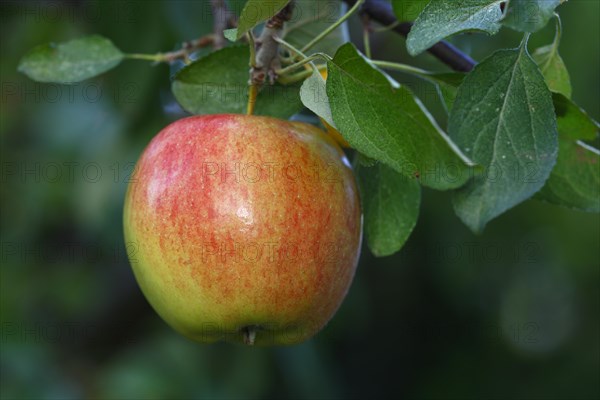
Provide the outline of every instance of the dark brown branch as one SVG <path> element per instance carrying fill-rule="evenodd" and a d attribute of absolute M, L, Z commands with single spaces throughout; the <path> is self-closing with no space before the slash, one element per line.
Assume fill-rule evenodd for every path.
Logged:
<path fill-rule="evenodd" d="M 411 22 L 398 23 L 393 11 L 390 3 L 380 0 L 366 0 L 361 9 L 361 12 L 369 16 L 372 20 L 377 22 L 384 26 L 390 26 L 395 24 L 393 30 L 406 38 L 412 26 Z M 476 64 L 474 60 L 451 44 L 445 41 L 441 41 L 430 48 L 428 52 L 453 69 L 462 72 L 470 72 Z M 351 7 L 356 3 L 356 0 L 343 0 Z"/>

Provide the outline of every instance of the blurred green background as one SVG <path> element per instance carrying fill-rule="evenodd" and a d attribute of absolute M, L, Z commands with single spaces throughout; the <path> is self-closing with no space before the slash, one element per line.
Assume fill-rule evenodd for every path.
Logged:
<path fill-rule="evenodd" d="M 600 216 L 572 211 L 531 200 L 491 222 L 482 236 L 472 235 L 453 213 L 448 193 L 425 190 L 419 223 L 403 251 L 392 257 L 375 259 L 365 247 L 353 286 L 338 313 L 323 331 L 305 344 L 286 348 L 250 348 L 221 344 L 209 346 L 196 344 L 176 334 L 152 311 L 140 292 L 127 261 L 121 225 L 123 199 L 132 166 L 149 140 L 164 126 L 183 115 L 170 94 L 169 67 L 131 60 L 98 78 L 72 86 L 35 83 L 17 72 L 18 60 L 34 45 L 96 33 L 109 37 L 124 52 L 151 53 L 176 49 L 180 42 L 211 32 L 212 20 L 209 1 L 1 1 L 0 37 L 1 110 L 0 115 L 1 161 L 1 329 L 0 394 L 2 398 L 339 398 L 343 397 L 476 398 L 599 398 Z M 560 7 L 564 30 L 560 51 L 571 73 L 574 99 L 596 119 L 600 119 L 599 1 L 570 1 Z M 403 39 L 391 33 L 379 33 L 372 38 L 375 58 L 397 60 L 441 71 L 445 67 L 426 54 L 413 59 L 406 55 Z M 518 46 L 520 35 L 504 29 L 498 36 L 464 35 L 451 40 L 479 61 L 497 48 Z M 444 125 L 444 117 L 430 87 L 400 74 L 394 77 L 412 87 Z M 550 43 L 554 33 L 553 23 L 530 39 L 530 49 Z M 351 36 L 360 45 L 362 32 L 358 18 L 351 19 Z"/>

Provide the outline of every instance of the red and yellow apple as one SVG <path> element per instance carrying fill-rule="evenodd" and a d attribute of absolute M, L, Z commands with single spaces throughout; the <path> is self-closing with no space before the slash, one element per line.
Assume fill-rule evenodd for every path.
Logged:
<path fill-rule="evenodd" d="M 357 191 L 350 165 L 338 145 L 320 129 L 308 124 L 266 117 L 239 115 L 211 115 L 186 118 L 170 124 L 154 138 L 142 154 L 127 192 L 124 209 L 125 240 L 132 245 L 129 256 L 136 279 L 150 304 L 167 323 L 187 337 L 202 342 L 227 341 L 263 345 L 294 344 L 310 338 L 329 321 L 344 299 L 354 275 L 359 255 L 362 235 L 362 219 Z"/>

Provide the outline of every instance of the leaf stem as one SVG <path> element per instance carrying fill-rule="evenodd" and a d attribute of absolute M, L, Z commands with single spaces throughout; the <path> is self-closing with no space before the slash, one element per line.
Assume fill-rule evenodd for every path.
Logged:
<path fill-rule="evenodd" d="M 415 67 L 409 65 L 391 62 L 386 61 L 374 60 L 369 61 L 374 65 L 385 69 L 389 69 L 412 74 L 414 75 L 426 77 L 433 74 L 432 72 L 428 71 Z"/>
<path fill-rule="evenodd" d="M 365 54 L 368 59 L 372 58 L 370 38 L 370 35 L 372 31 L 369 15 L 365 13 L 361 13 L 361 17 L 363 30 L 363 43 Z"/>
<path fill-rule="evenodd" d="M 147 54 L 131 53 L 133 54 L 125 54 L 125 57 L 129 59 L 134 59 L 151 61 L 156 62 L 164 62 L 169 63 L 179 59 L 186 61 L 189 61 L 189 55 L 196 50 L 207 47 L 214 44 L 215 35 L 210 34 L 194 40 L 185 42 L 182 45 L 181 49 L 174 51 L 165 53 Z"/>
<path fill-rule="evenodd" d="M 556 19 L 556 28 L 555 37 L 553 43 L 553 50 L 552 48 L 553 53 L 556 53 L 562 36 L 562 25 L 561 20 L 559 14 L 555 12 L 554 15 Z"/>
<path fill-rule="evenodd" d="M 278 43 L 282 45 L 293 52 L 298 56 L 304 58 L 308 57 L 304 54 L 304 52 L 298 49 L 291 44 L 287 42 L 281 38 L 277 37 L 274 37 L 274 40 Z"/>
<path fill-rule="evenodd" d="M 370 42 L 370 33 L 369 29 L 366 25 L 363 29 L 363 40 L 365 53 L 366 57 L 370 59 L 372 58 Z"/>
<path fill-rule="evenodd" d="M 134 53 L 130 54 L 125 54 L 125 58 L 132 59 L 145 60 L 149 61 L 160 62 L 164 61 L 164 57 L 162 53 L 154 54 L 145 54 Z"/>
<path fill-rule="evenodd" d="M 277 75 L 284 75 L 289 72 L 306 64 L 318 59 L 322 59 L 326 61 L 330 61 L 331 57 L 324 53 L 315 53 L 310 56 L 306 57 L 302 60 L 286 67 L 282 69 L 276 70 Z"/>
<path fill-rule="evenodd" d="M 355 13 L 364 2 L 366 0 L 358 0 L 346 14 L 345 14 L 337 21 L 322 32 L 302 48 L 303 53 L 307 51 L 323 39 L 332 32 L 339 26 L 346 21 L 349 17 Z"/>
<path fill-rule="evenodd" d="M 250 67 L 256 67 L 256 55 L 255 42 L 254 37 L 251 31 L 248 31 L 246 34 L 247 39 L 249 43 L 250 57 L 250 61 L 249 63 Z"/>
<path fill-rule="evenodd" d="M 527 54 L 528 53 L 527 49 L 528 41 L 532 33 L 526 32 L 523 37 L 522 42 L 521 40 L 520 47 L 522 53 L 523 51 Z"/>
<path fill-rule="evenodd" d="M 331 61 L 332 59 L 330 56 L 324 53 L 316 53 L 308 57 L 303 52 L 281 38 L 275 38 L 276 42 L 285 47 L 292 52 L 296 53 L 296 57 L 303 57 L 303 59 L 278 71 L 276 71 L 279 76 L 277 81 L 283 84 L 290 84 L 304 79 L 311 75 L 314 71 L 319 72 L 320 68 L 315 65 L 313 61 L 320 58 L 326 61 Z M 287 72 L 306 64 L 310 64 L 311 70 L 301 71 L 290 76 L 286 76 Z"/>
<path fill-rule="evenodd" d="M 292 84 L 299 81 L 303 80 L 310 76 L 313 72 L 312 68 L 304 70 L 303 70 L 291 75 L 282 75 L 277 78 L 277 82 L 284 85 Z"/>
<path fill-rule="evenodd" d="M 285 37 L 290 33 L 306 25 L 320 20 L 328 17 L 330 12 L 326 7 L 323 7 L 323 12 L 320 11 L 319 13 L 311 18 L 303 19 L 296 23 L 288 27 L 285 27 L 283 36 Z"/>

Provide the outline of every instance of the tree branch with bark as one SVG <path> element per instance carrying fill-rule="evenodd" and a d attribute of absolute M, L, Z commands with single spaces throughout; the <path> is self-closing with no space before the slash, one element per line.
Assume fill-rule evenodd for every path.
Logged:
<path fill-rule="evenodd" d="M 279 68 L 279 44 L 275 39 L 279 37 L 283 29 L 285 22 L 290 21 L 296 1 L 292 0 L 280 11 L 266 22 L 264 27 L 259 37 L 255 40 L 256 50 L 255 59 L 250 71 L 250 83 L 259 87 L 263 85 L 268 77 L 270 83 L 273 84 L 276 78 L 275 70 Z"/>

